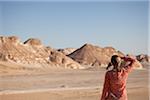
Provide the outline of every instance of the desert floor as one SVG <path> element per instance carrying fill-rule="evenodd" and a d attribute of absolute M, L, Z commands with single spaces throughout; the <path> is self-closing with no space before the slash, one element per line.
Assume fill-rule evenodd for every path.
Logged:
<path fill-rule="evenodd" d="M 0 100 L 99 100 L 101 95 L 103 84 L 104 79 L 104 75 L 106 71 L 103 67 L 99 70 L 64 70 L 59 68 L 45 69 L 40 69 L 24 68 L 24 67 L 11 64 L 2 62 L 0 62 Z M 129 75 L 129 77 L 127 83 L 128 99 L 131 100 L 149 100 L 148 85 L 148 69 L 143 69 L 139 70 L 133 70 Z"/>

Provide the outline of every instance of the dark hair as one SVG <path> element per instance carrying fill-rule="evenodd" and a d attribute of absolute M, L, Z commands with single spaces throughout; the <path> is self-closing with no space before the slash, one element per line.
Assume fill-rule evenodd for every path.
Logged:
<path fill-rule="evenodd" d="M 112 67 L 112 64 L 110 62 L 106 68 L 107 71 L 111 65 Z"/>
<path fill-rule="evenodd" d="M 122 69 L 122 67 L 120 65 L 121 63 L 117 61 L 117 58 L 120 56 L 116 55 L 113 55 L 111 59 L 111 62 L 115 69 L 116 68 L 118 70 L 116 71 L 121 71 Z M 116 65 L 117 65 L 118 66 L 116 66 Z"/>
<path fill-rule="evenodd" d="M 114 66 L 117 62 L 118 63 L 116 59 L 118 59 L 116 58 L 120 56 L 117 55 L 113 55 L 111 58 L 111 62 Z"/>

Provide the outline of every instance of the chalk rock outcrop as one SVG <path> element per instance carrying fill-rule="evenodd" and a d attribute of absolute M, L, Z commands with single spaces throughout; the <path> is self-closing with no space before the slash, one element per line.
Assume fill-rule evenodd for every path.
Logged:
<path fill-rule="evenodd" d="M 141 55 L 137 55 L 136 58 L 137 60 L 141 62 L 145 62 L 150 63 L 150 56 L 149 56 L 145 54 L 139 54 Z"/>
<path fill-rule="evenodd" d="M 20 64 L 37 65 L 37 64 L 39 65 L 51 67 L 52 66 L 58 66 L 68 68 L 79 69 L 81 68 L 80 64 L 79 64 L 68 57 L 62 53 L 59 52 L 49 47 L 47 47 L 43 46 L 40 40 L 36 39 L 33 38 L 29 39 L 23 43 L 20 42 L 19 38 L 15 36 L 7 37 L 1 36 L 0 39 L 0 60 L 6 61 L 13 62 Z"/>

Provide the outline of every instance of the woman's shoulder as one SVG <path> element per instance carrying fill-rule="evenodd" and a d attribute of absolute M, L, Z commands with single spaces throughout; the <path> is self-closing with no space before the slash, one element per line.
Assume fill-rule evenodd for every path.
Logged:
<path fill-rule="evenodd" d="M 107 71 L 106 74 L 110 75 L 110 74 L 118 72 L 122 72 L 124 70 L 119 71 L 113 70 L 114 69 Z"/>
<path fill-rule="evenodd" d="M 114 70 L 109 70 L 105 73 L 107 74 L 111 74 L 113 71 Z"/>

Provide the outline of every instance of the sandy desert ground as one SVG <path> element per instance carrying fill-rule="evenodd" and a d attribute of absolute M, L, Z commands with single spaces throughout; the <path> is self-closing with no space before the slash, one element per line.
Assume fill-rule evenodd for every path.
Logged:
<path fill-rule="evenodd" d="M 27 68 L 13 64 L 8 63 L 0 62 L 0 100 L 99 100 L 101 95 L 103 84 L 104 79 L 104 75 L 106 71 L 103 67 L 99 70 L 71 70 L 67 69 L 65 70 L 60 68 L 42 69 L 37 69 Z M 149 100 L 148 85 L 148 70 L 146 69 L 142 69 L 140 70 L 132 70 L 134 71 L 130 73 L 128 80 L 127 85 L 128 96 L 129 100 Z"/>

